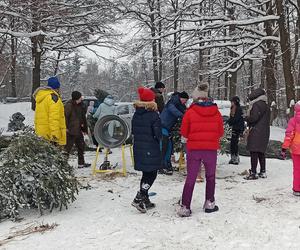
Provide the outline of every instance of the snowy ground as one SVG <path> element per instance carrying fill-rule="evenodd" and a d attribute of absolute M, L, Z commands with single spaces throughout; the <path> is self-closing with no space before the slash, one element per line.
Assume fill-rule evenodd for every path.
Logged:
<path fill-rule="evenodd" d="M 129 249 L 294 249 L 300 249 L 300 198 L 293 196 L 291 192 L 292 176 L 292 161 L 282 161 L 271 159 L 267 160 L 268 178 L 255 181 L 245 181 L 240 173 L 249 168 L 249 158 L 242 157 L 240 166 L 227 165 L 228 156 L 220 156 L 218 161 L 216 195 L 216 201 L 220 209 L 219 213 L 205 214 L 202 210 L 204 199 L 205 183 L 196 183 L 192 205 L 193 216 L 189 218 L 180 218 L 176 216 L 175 209 L 181 194 L 184 183 L 184 178 L 182 174 L 176 173 L 172 176 L 163 176 L 159 175 L 151 190 L 158 194 L 151 199 L 158 205 L 155 209 L 149 210 L 147 214 L 141 214 L 134 208 L 130 204 L 135 195 L 139 185 L 140 174 L 135 172 L 129 165 L 128 176 L 104 181 L 99 175 L 93 177 L 89 169 L 77 170 L 77 174 L 83 185 L 92 185 L 90 190 L 80 190 L 78 198 L 67 210 L 57 211 L 41 216 L 35 211 L 24 213 L 24 220 L 17 223 L 6 221 L 0 223 L 0 241 L 10 235 L 17 230 L 23 229 L 34 223 L 58 223 L 57 228 L 43 234 L 38 233 L 29 235 L 25 237 L 19 237 L 2 246 L 2 249 Z M 120 152 L 117 148 L 111 156 L 112 162 L 120 162 L 121 156 Z M 95 157 L 95 152 L 87 152 L 86 159 L 91 162 Z M 9 115 L 1 110 L 4 105 L 0 105 L 0 121 L 7 119 L 2 114 Z M 277 131 L 272 129 L 274 136 L 283 137 L 282 130 Z M 69 161 L 73 166 L 77 165 L 74 157 Z M 127 163 L 130 165 L 129 152 L 127 153 Z"/>

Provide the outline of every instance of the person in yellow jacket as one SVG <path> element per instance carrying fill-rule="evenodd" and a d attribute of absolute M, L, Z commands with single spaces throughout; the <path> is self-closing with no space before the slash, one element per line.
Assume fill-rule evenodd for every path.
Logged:
<path fill-rule="evenodd" d="M 35 116 L 34 120 L 35 128 L 35 133 L 40 136 L 53 143 L 60 145 L 66 145 L 66 124 L 64 112 L 64 107 L 59 93 L 60 83 L 56 77 L 50 77 L 48 80 L 48 86 L 40 87 L 34 92 L 33 96 L 36 102 Z"/>

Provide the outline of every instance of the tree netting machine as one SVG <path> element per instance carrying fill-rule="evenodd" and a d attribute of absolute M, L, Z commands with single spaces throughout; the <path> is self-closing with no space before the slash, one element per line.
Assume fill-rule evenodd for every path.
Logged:
<path fill-rule="evenodd" d="M 96 122 L 94 129 L 94 136 L 98 144 L 96 152 L 96 156 L 94 161 L 92 165 L 92 172 L 94 176 L 97 173 L 105 173 L 116 172 L 120 173 L 124 176 L 126 176 L 126 148 L 129 148 L 132 165 L 134 164 L 133 154 L 133 150 L 131 142 L 132 138 L 131 133 L 131 126 L 132 114 L 128 114 L 124 115 L 108 115 L 103 117 Z M 109 160 L 108 157 L 111 149 L 121 147 L 122 157 L 122 169 L 117 169 L 117 165 L 113 166 Z M 105 147 L 105 154 L 103 163 L 98 167 L 97 166 L 98 161 L 101 147 Z"/>

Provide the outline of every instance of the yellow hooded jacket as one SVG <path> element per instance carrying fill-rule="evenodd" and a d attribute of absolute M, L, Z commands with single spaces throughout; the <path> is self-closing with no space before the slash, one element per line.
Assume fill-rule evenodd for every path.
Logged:
<path fill-rule="evenodd" d="M 36 134 L 50 141 L 56 142 L 60 145 L 66 145 L 66 124 L 64 112 L 64 106 L 61 99 L 59 94 L 51 88 L 46 86 L 47 87 L 41 87 L 37 89 L 33 95 L 36 102 L 35 117 L 34 121 L 35 125 L 35 130 Z"/>

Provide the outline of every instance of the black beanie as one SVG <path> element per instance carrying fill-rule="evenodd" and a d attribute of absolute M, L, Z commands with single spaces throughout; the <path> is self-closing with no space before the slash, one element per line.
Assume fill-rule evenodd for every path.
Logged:
<path fill-rule="evenodd" d="M 164 83 L 161 82 L 157 82 L 155 85 L 156 90 L 157 89 L 161 88 L 165 88 L 165 87 Z"/>
<path fill-rule="evenodd" d="M 184 92 L 180 92 L 179 95 L 180 98 L 189 99 L 189 94 L 188 96 L 187 92 L 183 91 Z"/>
<path fill-rule="evenodd" d="M 238 96 L 235 96 L 231 98 L 230 101 L 234 103 L 236 104 L 234 105 L 240 105 L 240 100 Z"/>
<path fill-rule="evenodd" d="M 82 95 L 79 91 L 73 91 L 71 95 L 72 95 L 72 100 L 74 101 L 79 100 Z"/>

